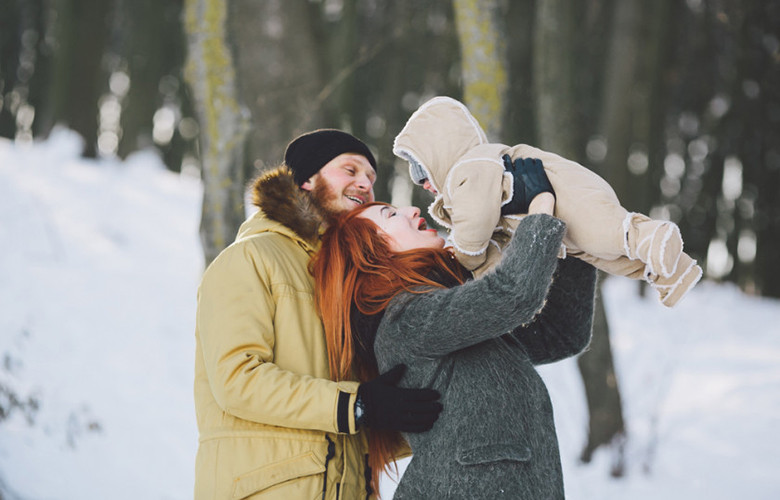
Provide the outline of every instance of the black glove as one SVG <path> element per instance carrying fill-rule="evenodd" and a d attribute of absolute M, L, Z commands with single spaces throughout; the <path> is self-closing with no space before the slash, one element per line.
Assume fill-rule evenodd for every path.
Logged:
<path fill-rule="evenodd" d="M 358 405 L 362 406 L 364 413 L 359 423 L 373 429 L 382 429 L 406 432 L 423 432 L 431 429 L 443 407 L 438 401 L 440 395 L 437 391 L 430 389 L 410 389 L 396 387 L 406 369 L 406 365 L 400 364 L 371 381 L 361 384 L 358 389 Z"/>
<path fill-rule="evenodd" d="M 502 206 L 501 213 L 502 215 L 527 213 L 532 200 L 541 193 L 548 192 L 555 196 L 554 191 L 544 170 L 542 161 L 534 158 L 519 158 L 512 163 L 510 155 L 504 155 L 502 159 L 504 163 L 505 170 L 512 173 L 514 179 L 513 186 L 513 197 L 510 202 Z"/>

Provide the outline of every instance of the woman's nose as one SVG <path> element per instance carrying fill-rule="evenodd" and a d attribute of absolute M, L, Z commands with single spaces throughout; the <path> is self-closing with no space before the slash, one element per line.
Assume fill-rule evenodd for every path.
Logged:
<path fill-rule="evenodd" d="M 417 207 L 411 206 L 413 207 L 409 207 L 410 217 L 415 218 L 419 217 L 420 213 L 420 209 Z"/>

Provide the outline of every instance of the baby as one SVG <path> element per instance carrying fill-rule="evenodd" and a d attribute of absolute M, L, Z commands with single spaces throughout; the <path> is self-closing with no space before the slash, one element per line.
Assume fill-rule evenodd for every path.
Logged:
<path fill-rule="evenodd" d="M 568 224 L 563 253 L 583 260 L 608 273 L 648 281 L 657 291 L 662 304 L 673 307 L 701 278 L 702 270 L 690 256 L 683 252 L 683 243 L 678 226 L 670 221 L 653 220 L 644 215 L 628 211 L 621 206 L 615 192 L 607 182 L 587 168 L 554 154 L 523 144 L 511 146 L 489 142 L 478 122 L 461 102 L 447 97 L 435 97 L 415 111 L 394 141 L 393 153 L 409 162 L 411 179 L 434 194 L 435 198 L 429 209 L 430 217 L 448 229 L 457 259 L 477 276 L 489 271 L 500 260 L 501 250 L 508 242 L 518 222 L 524 215 L 517 212 L 517 193 L 523 193 L 515 185 L 522 177 L 508 170 L 513 165 L 522 167 L 524 159 L 540 159 L 556 197 L 555 215 Z"/>

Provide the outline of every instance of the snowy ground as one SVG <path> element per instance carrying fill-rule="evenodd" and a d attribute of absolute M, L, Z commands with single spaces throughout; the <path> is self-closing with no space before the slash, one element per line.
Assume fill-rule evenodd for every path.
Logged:
<path fill-rule="evenodd" d="M 192 399 L 195 292 L 203 265 L 197 234 L 201 188 L 198 179 L 168 173 L 154 154 L 140 153 L 123 162 L 79 160 L 77 142 L 70 133 L 59 130 L 50 140 L 27 148 L 0 141 L 0 386 L 12 391 L 0 394 L 5 407 L 13 396 L 18 403 L 0 424 L 0 497 L 34 500 L 181 499 L 192 498 L 193 464 L 197 441 Z M 780 499 L 780 301 L 746 296 L 733 287 L 704 282 L 674 310 L 663 309 L 652 296 L 640 300 L 631 281 L 616 278 L 606 281 L 605 294 L 628 432 L 625 478 L 610 479 L 610 455 L 600 451 L 587 467 L 577 462 L 587 427 L 584 395 L 574 360 L 541 368 L 555 405 L 568 499 Z"/>

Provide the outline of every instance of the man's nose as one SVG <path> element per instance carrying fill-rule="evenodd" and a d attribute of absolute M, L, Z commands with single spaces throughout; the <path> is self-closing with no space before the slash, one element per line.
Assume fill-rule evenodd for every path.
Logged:
<path fill-rule="evenodd" d="M 356 183 L 359 188 L 366 191 L 372 189 L 373 183 L 371 178 L 368 174 L 360 174 L 357 178 Z"/>

